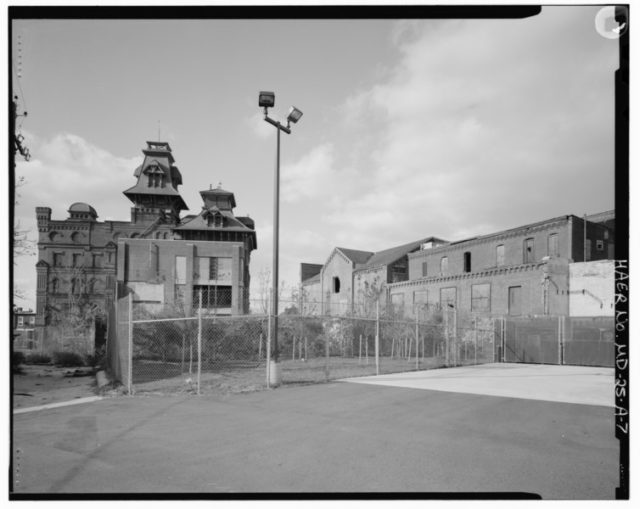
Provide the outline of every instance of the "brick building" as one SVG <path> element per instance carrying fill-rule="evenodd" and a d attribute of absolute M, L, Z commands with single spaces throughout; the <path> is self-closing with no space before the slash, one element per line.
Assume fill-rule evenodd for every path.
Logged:
<path fill-rule="evenodd" d="M 570 215 L 558 217 L 508 230 L 455 242 L 409 254 L 409 279 L 405 282 L 388 285 L 388 290 L 391 302 L 404 310 L 405 314 L 412 314 L 421 308 L 454 305 L 458 310 L 483 315 L 569 315 L 570 267 L 573 263 L 613 258 L 615 229 L 611 212 L 607 216 L 608 224 Z M 594 219 L 601 219 L 605 214 L 598 214 Z"/>
<path fill-rule="evenodd" d="M 40 352 L 40 346 L 37 342 L 35 336 L 35 323 L 36 313 L 29 309 L 24 309 L 20 307 L 13 308 L 12 317 L 13 341 L 13 351 L 25 353 Z"/>
<path fill-rule="evenodd" d="M 611 211 L 583 218 L 572 215 L 563 216 L 495 233 L 450 243 L 433 237 L 376 253 L 336 248 L 318 273 L 301 282 L 306 294 L 318 300 L 315 307 L 326 313 L 352 312 L 370 314 L 371 293 L 380 292 L 381 304 L 391 303 L 397 311 L 411 317 L 420 311 L 449 306 L 476 315 L 569 315 L 573 312 L 610 314 L 613 309 L 609 296 L 613 281 L 600 270 L 596 279 L 583 277 L 575 267 L 576 262 L 592 266 L 595 261 L 612 259 L 615 245 L 615 213 Z M 598 307 L 576 304 L 580 298 L 600 302 Z M 596 280 L 600 290 L 590 290 Z"/>
<path fill-rule="evenodd" d="M 386 294 L 384 290 L 390 283 L 408 280 L 408 255 L 426 246 L 441 245 L 445 240 L 429 237 L 378 252 L 363 251 L 338 247 L 333 250 L 324 265 L 302 264 L 302 286 L 304 297 L 304 307 L 302 311 L 338 315 L 349 313 L 366 314 L 372 313 L 371 303 L 381 297 L 382 303 L 386 302 Z"/>
<path fill-rule="evenodd" d="M 117 297 L 132 291 L 135 300 L 151 309 L 178 303 L 189 313 L 194 305 L 193 292 L 205 287 L 212 300 L 205 307 L 217 306 L 221 312 L 243 313 L 248 311 L 249 266 L 250 252 L 257 247 L 253 219 L 234 216 L 235 199 L 233 193 L 218 188 L 200 192 L 204 202 L 201 212 L 181 218 L 181 213 L 188 209 L 177 188 L 182 184 L 182 175 L 177 167 L 169 144 L 164 142 L 147 142 L 142 164 L 135 169 L 136 184 L 123 192 L 131 200 L 130 221 L 98 221 L 97 210 L 85 203 L 74 203 L 69 209 L 69 218 L 62 220 L 52 220 L 50 207 L 36 207 L 39 234 L 38 247 L 36 306 L 36 336 L 46 351 L 69 349 L 89 353 L 104 344 L 108 311 Z"/>

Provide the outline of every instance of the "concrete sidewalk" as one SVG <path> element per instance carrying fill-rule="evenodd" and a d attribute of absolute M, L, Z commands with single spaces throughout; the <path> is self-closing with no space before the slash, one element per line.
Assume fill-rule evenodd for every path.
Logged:
<path fill-rule="evenodd" d="M 399 373 L 343 379 L 345 382 L 461 393 L 494 396 L 611 407 L 614 406 L 614 368 L 507 363 L 495 363 L 471 366 Z"/>

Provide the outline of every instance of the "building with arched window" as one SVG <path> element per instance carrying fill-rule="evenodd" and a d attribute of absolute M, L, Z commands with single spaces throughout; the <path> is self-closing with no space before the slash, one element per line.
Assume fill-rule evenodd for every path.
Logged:
<path fill-rule="evenodd" d="M 53 220 L 50 207 L 36 207 L 39 236 L 38 247 L 36 306 L 36 335 L 44 351 L 69 350 L 89 353 L 102 346 L 106 337 L 107 315 L 116 298 L 131 292 L 135 303 L 151 310 L 174 305 L 189 312 L 204 299 L 203 308 L 222 314 L 243 314 L 249 310 L 250 252 L 257 247 L 254 221 L 247 217 L 236 217 L 232 210 L 236 206 L 234 194 L 220 188 L 201 191 L 204 206 L 199 214 L 183 215 L 188 208 L 178 189 L 182 182 L 182 176 L 175 162 L 170 146 L 165 142 L 147 142 L 142 164 L 134 170 L 135 185 L 123 192 L 132 203 L 129 221 L 98 221 L 98 212 L 87 203 L 79 202 L 70 205 L 67 219 Z"/>

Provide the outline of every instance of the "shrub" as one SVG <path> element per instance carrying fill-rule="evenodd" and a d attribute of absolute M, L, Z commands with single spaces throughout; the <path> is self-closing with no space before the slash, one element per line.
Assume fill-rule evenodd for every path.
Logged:
<path fill-rule="evenodd" d="M 97 350 L 96 350 L 94 354 L 89 354 L 85 355 L 85 364 L 88 366 L 100 369 L 104 369 L 105 367 L 106 356 L 105 355 L 105 348 L 103 347 Z"/>
<path fill-rule="evenodd" d="M 74 352 L 62 352 L 58 351 L 53 353 L 53 363 L 58 366 L 65 367 L 74 367 L 83 366 L 84 364 L 83 358 L 78 354 Z"/>
<path fill-rule="evenodd" d="M 11 365 L 12 373 L 21 373 L 22 371 L 21 364 L 25 364 L 25 355 L 21 352 L 12 352 Z"/>
<path fill-rule="evenodd" d="M 33 353 L 29 355 L 28 355 L 26 359 L 26 363 L 29 364 L 50 364 L 51 362 L 51 357 L 45 354 L 37 353 Z"/>

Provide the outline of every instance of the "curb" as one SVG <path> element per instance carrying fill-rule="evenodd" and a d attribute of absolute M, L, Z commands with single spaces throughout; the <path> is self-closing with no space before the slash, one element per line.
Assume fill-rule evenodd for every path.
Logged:
<path fill-rule="evenodd" d="M 23 408 L 13 410 L 13 414 L 19 414 L 42 410 L 52 409 L 60 407 L 68 406 L 98 401 L 103 399 L 102 397 L 98 396 L 91 397 L 81 398 L 64 402 L 54 403 L 39 406 Z"/>

